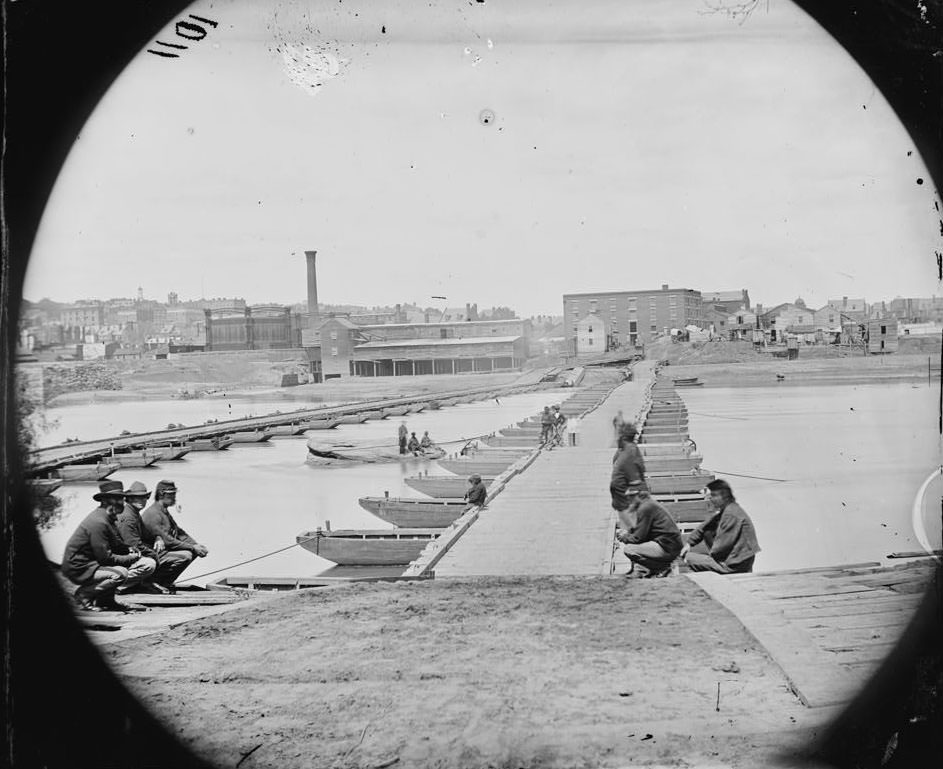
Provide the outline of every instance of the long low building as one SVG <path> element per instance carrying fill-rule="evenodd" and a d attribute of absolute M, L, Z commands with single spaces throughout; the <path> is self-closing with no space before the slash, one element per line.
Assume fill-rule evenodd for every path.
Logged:
<path fill-rule="evenodd" d="M 356 345 L 351 351 L 351 373 L 356 376 L 391 376 L 485 372 L 518 368 L 523 365 L 528 353 L 528 340 L 523 336 L 501 336 L 497 337 L 475 337 L 432 339 L 399 339 L 383 341 L 371 341 Z"/>

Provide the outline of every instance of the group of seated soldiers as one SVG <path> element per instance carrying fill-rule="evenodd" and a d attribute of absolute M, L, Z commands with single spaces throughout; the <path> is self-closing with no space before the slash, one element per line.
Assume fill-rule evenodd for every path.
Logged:
<path fill-rule="evenodd" d="M 624 546 L 623 551 L 630 561 L 629 575 L 644 577 L 660 577 L 669 575 L 677 558 L 681 558 L 692 571 L 711 571 L 723 574 L 752 572 L 756 554 L 760 551 L 752 520 L 736 501 L 729 483 L 720 479 L 712 481 L 706 487 L 713 512 L 711 516 L 685 537 L 668 511 L 651 496 L 646 485 L 644 459 L 635 439 L 638 431 L 633 424 L 627 423 L 620 426 L 610 485 L 612 504 L 619 520 L 616 537 Z"/>
<path fill-rule="evenodd" d="M 153 504 L 146 506 L 150 493 L 144 484 L 136 481 L 125 491 L 122 481 L 102 481 L 93 499 L 100 504 L 79 525 L 67 543 L 61 567 L 61 574 L 78 586 L 73 595 L 80 609 L 96 611 L 106 610 L 127 611 L 131 608 L 115 599 L 116 593 L 142 593 L 163 594 L 176 592 L 175 581 L 195 557 L 205 557 L 209 551 L 180 528 L 169 510 L 176 504 L 177 489 L 173 481 L 160 481 L 155 488 Z"/>

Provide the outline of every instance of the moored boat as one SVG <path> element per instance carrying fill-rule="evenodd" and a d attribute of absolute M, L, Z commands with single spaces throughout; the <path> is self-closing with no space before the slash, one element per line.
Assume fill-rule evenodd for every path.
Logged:
<path fill-rule="evenodd" d="M 699 492 L 710 482 L 716 478 L 712 473 L 700 473 L 693 474 L 683 474 L 667 476 L 646 476 L 646 482 L 652 494 L 672 493 L 677 494 L 686 493 L 691 494 Z"/>
<path fill-rule="evenodd" d="M 256 444 L 269 441 L 273 437 L 273 433 L 267 428 L 241 431 L 236 431 L 230 434 L 233 445 L 246 444 Z"/>
<path fill-rule="evenodd" d="M 92 464 L 74 464 L 61 467 L 53 471 L 60 480 L 71 482 L 84 482 L 88 481 L 95 482 L 103 480 L 121 467 L 117 462 L 104 461 Z"/>
<path fill-rule="evenodd" d="M 233 439 L 227 434 L 222 436 L 216 436 L 209 438 L 200 438 L 192 439 L 188 444 L 193 451 L 214 451 L 228 449 L 233 443 Z"/>
<path fill-rule="evenodd" d="M 310 552 L 341 565 L 406 565 L 417 558 L 425 547 L 441 533 L 441 529 L 402 528 L 385 530 L 338 530 L 334 531 L 318 529 L 301 533 L 296 538 L 297 543 Z"/>
<path fill-rule="evenodd" d="M 346 414 L 337 418 L 337 424 L 359 424 L 365 422 L 368 418 L 362 413 L 357 413 L 353 414 Z"/>
<path fill-rule="evenodd" d="M 158 461 L 170 461 L 180 459 L 193 449 L 188 445 L 182 444 L 177 446 L 172 445 L 166 446 L 150 446 L 147 450 L 157 456 Z"/>
<path fill-rule="evenodd" d="M 360 412 L 360 415 L 364 417 L 364 421 L 369 420 L 380 420 L 386 418 L 387 415 L 384 409 L 378 410 L 371 410 Z"/>
<path fill-rule="evenodd" d="M 409 414 L 418 413 L 422 411 L 428 407 L 428 403 L 424 402 L 409 404 Z"/>
<path fill-rule="evenodd" d="M 404 478 L 404 482 L 411 488 L 428 496 L 438 498 L 463 498 L 469 487 L 467 478 L 456 476 L 422 476 Z M 481 477 L 487 488 L 493 481 L 494 477 Z"/>
<path fill-rule="evenodd" d="M 47 496 L 57 490 L 63 483 L 63 479 L 42 478 L 37 479 L 30 479 L 28 483 L 37 496 Z"/>
<path fill-rule="evenodd" d="M 398 446 L 394 445 L 363 445 L 326 441 L 319 436 L 308 437 L 307 446 L 310 460 L 324 464 L 331 464 L 341 462 L 388 462 L 397 461 L 406 457 L 413 456 L 411 452 L 405 455 L 400 454 Z M 432 459 L 438 459 L 445 456 L 445 451 L 437 446 L 431 446 L 416 456 Z"/>
<path fill-rule="evenodd" d="M 473 456 L 468 456 L 454 459 L 439 459 L 437 464 L 444 469 L 466 478 L 473 473 L 498 476 L 514 463 L 518 459 L 498 458 L 489 458 Z"/>
<path fill-rule="evenodd" d="M 390 417 L 396 417 L 406 415 L 409 411 L 409 406 L 405 405 L 398 406 L 388 407 L 383 409 L 385 416 Z"/>
<path fill-rule="evenodd" d="M 268 428 L 274 437 L 285 436 L 298 436 L 303 434 L 307 428 L 304 422 L 301 421 L 288 424 L 279 425 L 275 425 Z"/>
<path fill-rule="evenodd" d="M 464 499 L 425 500 L 408 498 L 376 497 L 363 497 L 359 499 L 360 506 L 385 521 L 399 527 L 416 528 L 441 528 L 449 525 L 462 515 L 469 505 Z"/>
<path fill-rule="evenodd" d="M 141 467 L 148 467 L 155 464 L 158 460 L 158 456 L 146 450 L 141 450 L 132 452 L 115 452 L 109 457 L 109 461 L 118 463 L 122 468 Z"/>
<path fill-rule="evenodd" d="M 299 424 L 303 428 L 302 432 L 309 430 L 323 430 L 335 428 L 340 422 L 340 418 L 331 417 L 329 418 L 317 418 L 305 421 Z"/>

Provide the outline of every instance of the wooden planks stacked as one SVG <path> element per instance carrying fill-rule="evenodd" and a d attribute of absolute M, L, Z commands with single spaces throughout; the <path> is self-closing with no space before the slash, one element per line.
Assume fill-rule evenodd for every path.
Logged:
<path fill-rule="evenodd" d="M 867 681 L 901 637 L 924 594 L 933 582 L 937 559 L 927 558 L 893 567 L 870 563 L 779 572 L 723 576 L 705 573 L 688 575 L 713 597 L 728 607 L 763 645 L 781 668 L 800 699 L 811 708 L 847 703 Z"/>

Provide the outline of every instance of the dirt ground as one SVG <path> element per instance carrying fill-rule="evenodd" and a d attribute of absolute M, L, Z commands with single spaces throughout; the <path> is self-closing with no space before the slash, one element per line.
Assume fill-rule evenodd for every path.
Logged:
<path fill-rule="evenodd" d="M 297 592 L 150 636 L 104 647 L 105 656 L 134 693 L 192 749 L 221 766 L 235 766 L 243 755 L 257 748 L 241 765 L 247 769 L 262 767 L 745 767 L 798 765 L 797 752 L 816 738 L 824 715 L 804 708 L 790 690 L 780 671 L 734 617 L 683 576 L 650 581 L 610 578 L 490 578 L 391 583 L 358 583 Z"/>

